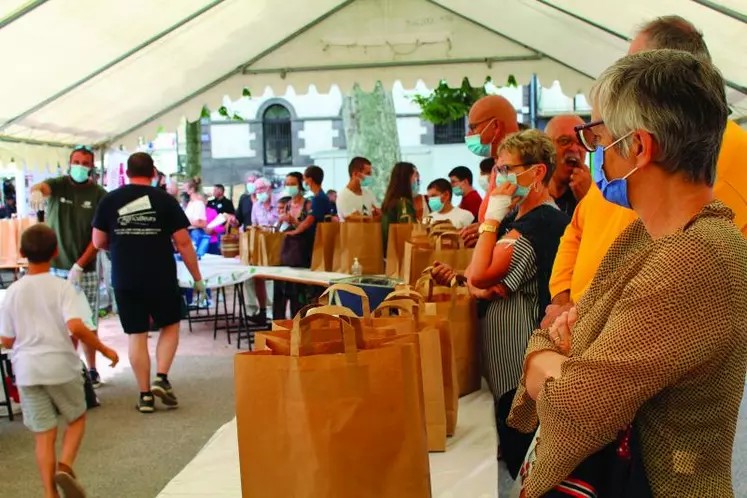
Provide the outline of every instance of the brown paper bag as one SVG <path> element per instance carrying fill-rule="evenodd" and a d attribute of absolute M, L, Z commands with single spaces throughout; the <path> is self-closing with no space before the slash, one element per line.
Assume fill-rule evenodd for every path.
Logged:
<path fill-rule="evenodd" d="M 471 262 L 472 256 L 474 250 L 465 248 L 463 241 L 457 232 L 447 232 L 439 234 L 432 239 L 432 245 L 427 246 L 410 242 L 405 243 L 404 263 L 402 280 L 407 284 L 415 284 L 421 276 L 425 269 L 433 265 L 434 260 L 449 265 L 457 271 L 465 271 Z"/>
<path fill-rule="evenodd" d="M 399 279 L 402 279 L 404 274 L 404 259 L 405 243 L 408 241 L 419 241 L 426 244 L 428 243 L 428 234 L 426 225 L 418 223 L 394 223 L 389 225 L 386 253 L 386 267 L 385 272 L 387 276 Z"/>
<path fill-rule="evenodd" d="M 304 343 L 309 340 L 308 330 L 299 318 L 291 332 L 290 357 L 267 351 L 242 353 L 235 357 L 236 408 L 242 491 L 243 497 L 282 498 L 342 497 L 373 498 L 392 496 L 404 498 L 425 498 L 431 495 L 417 346 L 410 336 L 390 341 L 375 349 L 361 350 L 357 348 L 352 318 L 341 318 L 343 354 L 303 355 Z"/>
<path fill-rule="evenodd" d="M 481 370 L 478 338 L 479 330 L 476 301 L 469 294 L 465 287 L 460 287 L 455 283 L 451 288 L 435 285 L 428 272 L 425 279 L 419 280 L 429 282 L 422 292 L 426 300 L 426 315 L 448 317 L 451 327 L 460 396 L 466 395 L 481 389 Z"/>
<path fill-rule="evenodd" d="M 239 234 L 239 255 L 240 261 L 242 265 L 252 265 L 251 258 L 252 254 L 251 247 L 251 241 L 250 239 L 251 235 L 250 231 L 246 231 Z"/>
<path fill-rule="evenodd" d="M 340 222 L 322 222 L 316 224 L 316 228 L 314 241 L 312 249 L 312 260 L 310 269 L 313 271 L 328 272 L 332 272 L 335 253 L 339 250 L 338 241 Z"/>
<path fill-rule="evenodd" d="M 409 305 L 409 309 L 416 312 L 419 306 L 420 312 L 419 322 L 423 327 L 435 327 L 439 332 L 442 360 L 443 381 L 447 432 L 447 436 L 454 436 L 458 420 L 459 398 L 459 388 L 455 355 L 453 347 L 451 327 L 448 317 L 434 316 L 425 314 L 426 303 L 423 296 L 413 288 L 396 290 L 387 296 L 383 303 L 398 302 L 406 306 Z"/>
<path fill-rule="evenodd" d="M 287 234 L 263 231 L 259 233 L 259 259 L 258 266 L 282 266 L 281 255 L 282 243 Z"/>
<path fill-rule="evenodd" d="M 340 273 L 349 273 L 356 258 L 361 266 L 365 275 L 380 275 L 384 273 L 384 260 L 381 224 L 370 219 L 365 220 L 353 221 L 347 220 L 340 224 L 337 244 L 333 260 L 333 271 Z"/>

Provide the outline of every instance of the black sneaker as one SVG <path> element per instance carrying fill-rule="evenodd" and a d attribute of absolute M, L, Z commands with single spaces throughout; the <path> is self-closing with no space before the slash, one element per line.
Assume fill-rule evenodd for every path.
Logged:
<path fill-rule="evenodd" d="M 248 321 L 255 325 L 258 325 L 263 326 L 267 324 L 267 315 L 266 311 L 262 311 L 252 316 L 248 316 Z"/>
<path fill-rule="evenodd" d="M 99 388 L 103 385 L 102 384 L 99 373 L 95 370 L 89 370 L 89 375 L 91 379 L 93 389 L 97 389 Z"/>
<path fill-rule="evenodd" d="M 157 377 L 152 384 L 151 389 L 154 395 L 161 399 L 162 403 L 169 408 L 174 408 L 178 407 L 178 400 L 174 393 L 170 382 L 159 377 Z"/>
<path fill-rule="evenodd" d="M 141 413 L 153 413 L 155 410 L 155 401 L 153 395 L 149 394 L 150 395 L 141 395 L 139 399 L 137 406 L 136 404 L 136 409 Z"/>

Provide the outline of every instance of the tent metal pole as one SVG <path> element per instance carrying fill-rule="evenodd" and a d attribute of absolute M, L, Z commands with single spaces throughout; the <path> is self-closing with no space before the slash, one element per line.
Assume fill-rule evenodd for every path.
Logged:
<path fill-rule="evenodd" d="M 539 94 L 539 81 L 536 74 L 533 74 L 530 81 L 529 90 L 529 112 L 530 122 L 531 128 L 537 129 L 537 113 Z"/>
<path fill-rule="evenodd" d="M 247 62 L 240 65 L 235 69 L 191 93 L 185 97 L 173 103 L 162 110 L 125 131 L 108 140 L 113 143 L 137 129 L 150 123 L 167 113 L 202 93 L 215 87 L 237 74 L 241 74 L 242 70 L 261 59 L 273 51 L 296 38 L 303 33 L 317 25 L 336 13 L 354 2 L 356 0 L 347 0 L 345 1 L 316 19 L 269 48 L 265 50 Z"/>
<path fill-rule="evenodd" d="M 531 51 L 541 55 L 554 62 L 592 80 L 597 78 L 581 70 L 558 59 L 548 55 L 522 42 L 473 19 L 466 16 L 456 11 L 441 4 L 436 0 L 425 0 L 428 2 L 446 11 L 459 18 L 482 28 L 489 32 L 515 43 Z"/>
<path fill-rule="evenodd" d="M 36 0 L 27 3 L 21 7 L 4 18 L 0 20 L 0 29 L 4 28 L 37 8 L 47 2 L 49 0 Z"/>
<path fill-rule="evenodd" d="M 548 7 L 558 11 L 570 17 L 604 32 L 625 41 L 630 42 L 631 38 L 616 32 L 613 30 L 574 13 L 568 10 L 558 6 L 547 0 L 535 0 L 538 2 Z M 724 77 L 725 85 L 730 88 L 738 91 L 747 95 L 747 86 L 738 84 L 725 78 Z M 703 3 L 700 0 L 692 0 L 701 3 Z"/>
<path fill-rule="evenodd" d="M 496 64 L 508 62 L 539 61 L 545 57 L 541 54 L 524 56 L 503 56 L 448 59 L 417 61 L 395 61 L 366 64 L 351 64 L 312 66 L 285 68 L 271 68 L 255 69 L 247 68 L 243 70 L 243 74 L 249 75 L 270 74 L 274 74 L 278 73 L 284 78 L 286 74 L 293 73 L 308 72 L 331 71 L 372 69 L 383 68 L 410 67 L 440 65 L 473 64 L 485 64 L 489 66 L 494 63 Z"/>
<path fill-rule="evenodd" d="M 747 24 L 747 15 L 741 13 L 712 1 L 708 0 L 691 0 L 696 3 L 733 19 L 741 22 Z"/>
<path fill-rule="evenodd" d="M 164 30 L 101 67 L 77 81 L 7 121 L 0 126 L 0 131 L 55 101 L 71 92 L 93 78 L 103 73 L 118 64 L 141 51 L 159 40 L 177 30 L 225 1 L 226 0 L 213 0 L 209 4 L 179 21 L 173 25 Z"/>

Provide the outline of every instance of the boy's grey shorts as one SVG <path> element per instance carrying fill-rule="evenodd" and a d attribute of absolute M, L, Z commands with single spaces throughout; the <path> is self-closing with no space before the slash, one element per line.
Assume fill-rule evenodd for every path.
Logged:
<path fill-rule="evenodd" d="M 19 392 L 21 400 L 22 414 L 25 426 L 34 432 L 45 432 L 58 427 L 58 414 L 68 423 L 73 422 L 86 413 L 86 403 L 83 380 L 80 376 L 74 380 L 64 384 L 54 385 L 19 386 Z"/>

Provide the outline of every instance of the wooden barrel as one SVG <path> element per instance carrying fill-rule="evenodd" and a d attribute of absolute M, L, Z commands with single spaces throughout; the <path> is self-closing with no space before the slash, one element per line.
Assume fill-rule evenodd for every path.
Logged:
<path fill-rule="evenodd" d="M 221 250 L 223 257 L 228 258 L 236 258 L 239 254 L 239 236 L 231 234 L 222 236 L 221 241 Z"/>

